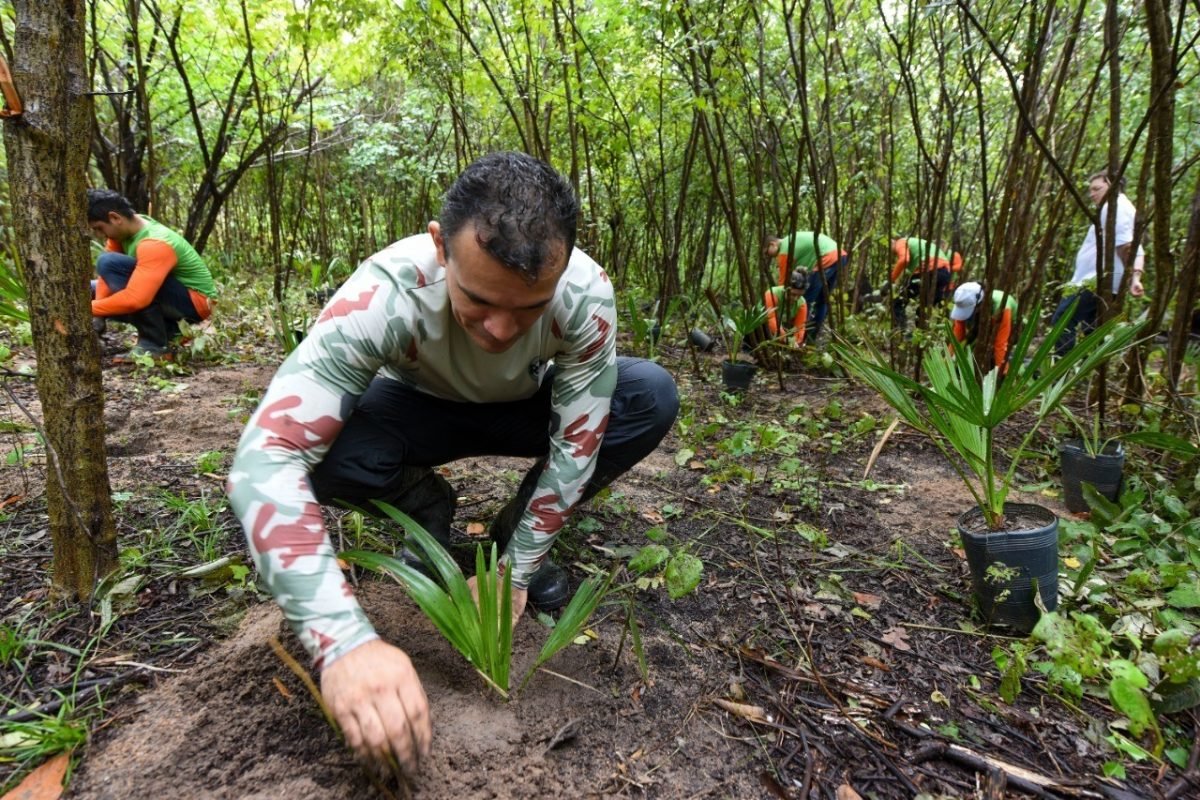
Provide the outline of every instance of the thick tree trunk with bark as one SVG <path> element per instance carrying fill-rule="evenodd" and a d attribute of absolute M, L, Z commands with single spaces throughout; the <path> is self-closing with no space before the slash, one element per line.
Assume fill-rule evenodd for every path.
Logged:
<path fill-rule="evenodd" d="M 86 164 L 91 127 L 90 96 L 84 57 L 85 11 L 83 0 L 14 0 L 16 24 L 12 70 L 15 84 L 24 102 L 24 115 L 5 120 L 4 131 L 14 223 L 31 312 L 31 325 L 38 366 L 37 386 L 43 410 L 47 457 L 47 502 L 54 553 L 52 581 L 57 592 L 68 598 L 88 599 L 96 583 L 117 564 L 116 536 L 105 457 L 102 390 L 98 346 L 90 326 L 87 287 L 91 269 L 86 223 Z"/>

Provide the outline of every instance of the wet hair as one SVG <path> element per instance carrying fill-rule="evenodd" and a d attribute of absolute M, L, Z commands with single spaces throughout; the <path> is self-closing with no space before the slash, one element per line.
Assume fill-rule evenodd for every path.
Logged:
<path fill-rule="evenodd" d="M 554 258 L 568 259 L 575 242 L 579 207 L 570 184 L 547 163 L 526 154 L 515 152 L 499 152 L 482 157 L 468 166 L 446 193 L 439 220 L 448 252 L 457 233 L 469 224 L 474 224 L 476 241 L 483 250 L 533 284 Z"/>
<path fill-rule="evenodd" d="M 807 289 L 809 284 L 810 276 L 808 270 L 803 268 L 797 268 L 791 273 L 788 284 L 789 288 L 804 293 Z"/>
<path fill-rule="evenodd" d="M 1089 184 L 1093 181 L 1099 179 L 1103 179 L 1111 185 L 1112 181 L 1109 176 L 1108 169 L 1104 169 L 1091 174 L 1088 179 Z M 1122 192 L 1126 189 L 1126 177 L 1123 173 L 1117 182 L 1117 189 Z"/>
<path fill-rule="evenodd" d="M 107 222 L 109 213 L 115 212 L 124 217 L 132 219 L 136 212 L 128 199 L 118 192 L 108 189 L 89 189 L 87 193 L 88 203 L 88 209 L 87 218 L 88 222 Z"/>

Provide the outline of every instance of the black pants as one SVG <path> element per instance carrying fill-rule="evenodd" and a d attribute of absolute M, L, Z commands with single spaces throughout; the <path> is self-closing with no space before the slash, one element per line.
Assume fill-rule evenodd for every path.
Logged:
<path fill-rule="evenodd" d="M 1050 319 L 1050 326 L 1054 325 L 1070 310 L 1077 297 L 1078 303 L 1071 318 L 1055 343 L 1054 352 L 1055 356 L 1060 358 L 1072 349 L 1076 342 L 1077 333 L 1081 332 L 1085 336 L 1095 328 L 1099 311 L 1098 296 L 1090 290 L 1081 288 L 1076 294 L 1064 296 Z"/>
<path fill-rule="evenodd" d="M 462 403 L 435 398 L 388 378 L 376 378 L 359 400 L 341 433 L 310 477 L 316 495 L 323 504 L 339 500 L 367 509 L 375 498 L 390 503 L 427 527 L 442 525 L 441 513 L 423 514 L 430 507 L 432 468 L 461 458 L 487 455 L 544 458 L 549 454 L 551 418 L 550 397 L 554 367 L 550 368 L 539 391 L 528 399 L 499 403 Z M 590 498 L 653 451 L 671 427 L 678 411 L 678 397 L 673 379 L 660 365 L 646 360 L 618 357 L 618 380 L 611 403 L 609 422 L 598 455 L 598 463 L 583 499 Z"/>
<path fill-rule="evenodd" d="M 137 329 L 140 344 L 163 348 L 179 333 L 179 320 L 185 320 L 191 323 L 201 322 L 187 287 L 172 275 L 168 275 L 152 302 L 145 308 L 129 314 L 110 317 L 116 321 L 132 324 Z M 136 265 L 136 259 L 119 253 L 105 252 L 97 258 L 96 273 L 114 293 L 126 287 Z"/>
<path fill-rule="evenodd" d="M 915 299 L 919 301 L 922 297 L 924 276 L 921 272 L 912 276 L 906 288 L 895 296 L 893 302 L 893 316 L 895 327 L 903 327 L 906 323 L 906 307 L 909 301 Z M 932 303 L 938 304 L 944 301 L 948 296 L 952 275 L 950 268 L 938 268 L 930 279 L 934 282 Z"/>

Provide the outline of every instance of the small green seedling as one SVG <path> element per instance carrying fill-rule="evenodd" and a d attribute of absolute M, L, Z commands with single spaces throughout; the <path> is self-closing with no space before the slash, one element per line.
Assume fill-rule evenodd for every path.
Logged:
<path fill-rule="evenodd" d="M 512 646 L 511 572 L 501 576 L 495 546 L 486 567 L 482 545 L 476 547 L 477 604 L 472 596 L 467 581 L 452 558 L 432 536 L 407 515 L 385 503 L 375 502 L 381 510 L 405 529 L 410 546 L 419 551 L 446 588 L 399 559 L 372 552 L 358 550 L 341 553 L 341 559 L 390 575 L 404 586 L 409 595 L 444 636 L 477 670 L 487 683 L 505 699 L 509 698 L 509 676 Z M 594 576 L 584 581 L 566 608 L 521 685 L 526 685 L 534 672 L 575 639 L 608 591 L 616 570 L 606 577 Z"/>

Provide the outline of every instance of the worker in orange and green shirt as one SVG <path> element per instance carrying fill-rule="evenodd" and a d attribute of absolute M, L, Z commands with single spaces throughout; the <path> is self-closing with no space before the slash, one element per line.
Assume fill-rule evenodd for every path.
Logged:
<path fill-rule="evenodd" d="M 211 273 L 195 249 L 179 234 L 151 218 L 135 212 L 131 203 L 120 193 L 110 190 L 88 190 L 88 224 L 91 229 L 106 240 L 105 251 L 97 260 L 92 302 L 93 328 L 99 332 L 104 330 L 106 319 L 130 323 L 139 331 L 136 347 L 117 359 L 124 360 L 136 355 L 167 356 L 171 339 L 179 334 L 179 322 L 199 323 L 210 316 L 215 289 Z"/>
<path fill-rule="evenodd" d="M 768 313 L 766 322 L 771 337 L 786 342 L 790 330 L 795 347 L 800 347 L 804 344 L 808 317 L 808 309 L 805 293 L 812 281 L 809 272 L 803 268 L 796 268 L 792 273 L 786 286 L 772 286 L 764 294 L 764 303 Z"/>
<path fill-rule="evenodd" d="M 811 272 L 804 295 L 806 306 L 812 310 L 806 322 L 810 329 L 809 338 L 814 341 L 819 335 L 829 311 L 829 297 L 837 281 L 840 269 L 848 262 L 848 255 L 831 237 L 812 231 L 798 231 L 787 237 L 767 236 L 764 253 L 769 258 L 776 258 L 778 265 L 778 288 L 785 286 L 788 278 L 796 268 Z"/>
<path fill-rule="evenodd" d="M 984 295 L 983 287 L 977 282 L 966 282 L 955 290 L 950 318 L 953 322 L 952 332 L 957 341 L 972 345 L 977 338 L 979 322 L 978 306 Z M 1012 330 L 1017 310 L 1017 302 L 1014 296 L 1001 290 L 993 290 L 991 294 L 992 316 L 996 318 L 993 345 L 994 366 L 999 367 L 1002 375 L 1007 373 Z"/>
<path fill-rule="evenodd" d="M 919 238 L 912 237 L 893 239 L 891 248 L 896 258 L 888 280 L 896 287 L 911 263 L 916 265 L 910 280 L 904 288 L 897 290 L 893 304 L 893 317 L 899 327 L 905 323 L 905 309 L 909 299 L 920 298 L 922 294 L 923 273 L 933 273 L 934 289 L 933 303 L 942 303 L 954 288 L 954 277 L 962 268 L 962 258 L 959 253 L 943 250 L 930 242 Z"/>

